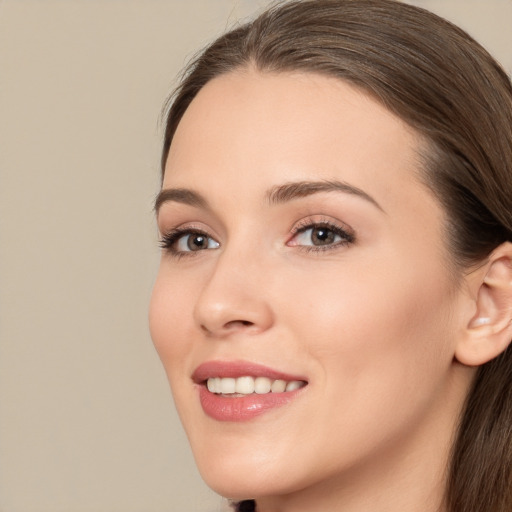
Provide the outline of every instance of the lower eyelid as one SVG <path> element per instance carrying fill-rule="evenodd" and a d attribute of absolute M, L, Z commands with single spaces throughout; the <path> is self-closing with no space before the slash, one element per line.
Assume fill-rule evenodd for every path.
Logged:
<path fill-rule="evenodd" d="M 352 242 L 343 239 L 337 242 L 327 245 L 312 245 L 314 244 L 306 245 L 299 245 L 299 244 L 292 246 L 293 248 L 301 251 L 312 252 L 320 252 L 334 250 L 338 249 L 352 245 Z"/>

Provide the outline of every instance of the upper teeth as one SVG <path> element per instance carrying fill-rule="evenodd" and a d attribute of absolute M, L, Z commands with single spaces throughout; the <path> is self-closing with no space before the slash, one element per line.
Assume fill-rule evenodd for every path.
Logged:
<path fill-rule="evenodd" d="M 220 394 L 250 394 L 254 393 L 261 394 L 272 392 L 276 393 L 288 391 L 293 391 L 304 386 L 306 382 L 300 381 L 287 381 L 278 379 L 274 380 L 264 377 L 243 376 L 236 378 L 228 378 L 212 377 L 207 380 L 207 387 L 210 392 Z"/>

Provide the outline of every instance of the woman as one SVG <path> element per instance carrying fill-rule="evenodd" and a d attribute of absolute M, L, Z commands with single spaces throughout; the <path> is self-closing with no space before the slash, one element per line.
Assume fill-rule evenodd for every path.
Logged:
<path fill-rule="evenodd" d="M 336 511 L 503 512 L 512 510 L 512 362 L 509 347 L 512 329 L 512 86 L 500 66 L 463 31 L 426 11 L 390 0 L 308 0 L 281 4 L 217 40 L 197 58 L 180 84 L 168 113 L 162 161 L 163 181 L 156 208 L 163 252 L 150 310 L 151 334 L 170 381 L 174 398 L 203 478 L 217 492 L 236 501 L 237 509 L 264 512 Z"/>

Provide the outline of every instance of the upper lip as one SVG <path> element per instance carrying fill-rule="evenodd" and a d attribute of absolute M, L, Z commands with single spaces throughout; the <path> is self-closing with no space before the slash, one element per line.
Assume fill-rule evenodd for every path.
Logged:
<path fill-rule="evenodd" d="M 245 376 L 266 377 L 272 380 L 299 381 L 307 381 L 303 376 L 293 375 L 259 364 L 250 362 L 237 360 L 238 361 L 210 361 L 200 364 L 195 370 L 192 375 L 193 381 L 198 384 L 205 382 L 208 379 L 214 377 L 227 377 L 236 378 Z"/>

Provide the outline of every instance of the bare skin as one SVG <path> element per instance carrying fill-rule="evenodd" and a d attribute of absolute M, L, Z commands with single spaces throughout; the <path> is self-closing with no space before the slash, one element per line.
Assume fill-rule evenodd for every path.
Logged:
<path fill-rule="evenodd" d="M 443 508 L 444 472 L 456 421 L 475 370 L 457 362 L 457 352 L 468 324 L 476 313 L 476 281 L 452 274 L 443 228 L 444 212 L 435 198 L 417 178 L 419 138 L 409 127 L 374 100 L 341 81 L 312 74 L 263 74 L 245 69 L 211 80 L 193 101 L 178 127 L 167 161 L 163 190 L 186 189 L 191 196 L 171 194 L 159 206 L 158 223 L 162 237 L 179 228 L 180 232 L 163 251 L 150 309 L 150 325 L 154 343 L 165 367 L 177 406 L 203 478 L 215 490 L 228 498 L 257 498 L 259 512 L 309 512 L 319 510 L 351 512 L 437 512 Z M 249 361 L 305 378 L 307 384 L 292 402 L 244 422 L 218 421 L 204 414 L 192 376 L 199 364 L 209 361 Z M 317 184 L 336 184 L 328 190 Z M 201 233 L 203 246 L 194 238 Z"/>

